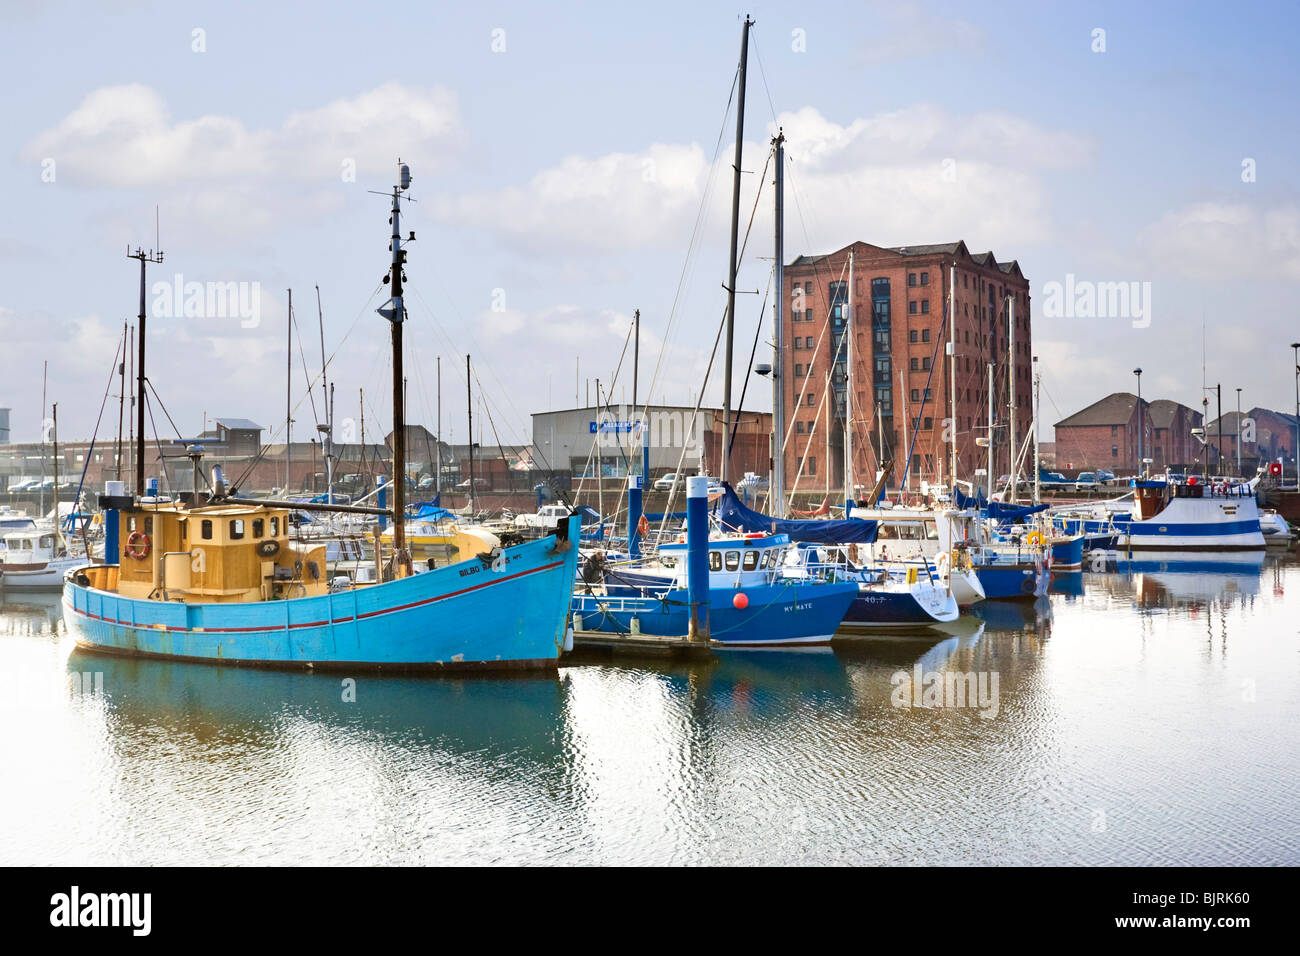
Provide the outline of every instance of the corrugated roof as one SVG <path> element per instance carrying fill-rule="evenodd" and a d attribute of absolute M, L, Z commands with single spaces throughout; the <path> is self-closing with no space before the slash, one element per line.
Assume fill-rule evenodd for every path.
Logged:
<path fill-rule="evenodd" d="M 229 429 L 262 431 L 263 427 L 248 419 L 236 418 L 216 418 L 215 421 L 217 425 L 225 427 Z"/>

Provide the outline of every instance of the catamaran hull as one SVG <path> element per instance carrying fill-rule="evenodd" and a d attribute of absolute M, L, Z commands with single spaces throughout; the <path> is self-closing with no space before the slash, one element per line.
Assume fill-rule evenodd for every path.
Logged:
<path fill-rule="evenodd" d="M 710 588 L 709 612 L 711 636 L 714 643 L 737 647 L 776 646 L 803 644 L 829 644 L 858 593 L 857 583 L 824 583 L 820 584 L 784 584 L 736 589 Z M 575 595 L 572 601 L 575 630 L 628 635 L 635 633 L 662 636 L 683 637 L 689 632 L 689 600 L 687 591 L 675 588 L 657 597 L 626 597 Z M 735 595 L 744 593 L 748 604 L 743 610 L 734 606 Z"/>
<path fill-rule="evenodd" d="M 568 623 L 568 604 L 576 563 L 577 547 L 552 537 L 505 549 L 497 569 L 476 559 L 399 580 L 314 597 L 238 604 L 177 603 L 134 599 L 80 585 L 70 572 L 63 588 L 64 619 L 80 647 L 108 653 L 270 667 L 333 667 L 408 670 L 554 667 L 563 649 Z"/>

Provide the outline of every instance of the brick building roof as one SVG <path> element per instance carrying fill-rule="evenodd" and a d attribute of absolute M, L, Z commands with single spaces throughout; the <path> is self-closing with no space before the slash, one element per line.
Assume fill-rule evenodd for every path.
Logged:
<path fill-rule="evenodd" d="M 1124 425 L 1132 418 L 1137 401 L 1137 396 L 1127 392 L 1118 392 L 1111 394 L 1076 413 L 1056 423 L 1055 427 L 1111 425 Z M 1144 401 L 1144 407 L 1149 405 Z"/>

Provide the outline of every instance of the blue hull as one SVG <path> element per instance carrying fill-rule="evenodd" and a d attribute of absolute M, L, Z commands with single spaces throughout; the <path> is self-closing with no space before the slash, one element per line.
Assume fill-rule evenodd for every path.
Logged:
<path fill-rule="evenodd" d="M 922 607 L 910 593 L 904 592 L 870 591 L 859 595 L 853 602 L 843 620 L 843 626 L 848 629 L 859 630 L 866 628 L 919 628 L 932 626 L 937 623 L 936 618 Z"/>
<path fill-rule="evenodd" d="M 709 610 L 712 641 L 730 646 L 768 646 L 788 644 L 828 643 L 858 595 L 857 583 L 788 584 L 765 586 L 710 589 Z M 571 610 L 582 618 L 582 630 L 618 634 L 632 634 L 634 617 L 640 634 L 684 637 L 689 631 L 689 599 L 685 589 L 671 589 L 660 598 L 574 595 Z M 732 602 L 737 593 L 745 594 L 749 602 L 745 610 L 736 609 Z"/>
<path fill-rule="evenodd" d="M 409 669 L 554 666 L 564 648 L 569 602 L 578 557 L 575 544 L 557 552 L 554 535 L 503 550 L 504 566 L 498 571 L 476 559 L 394 581 L 322 596 L 236 604 L 193 604 L 132 599 L 66 582 L 63 595 L 64 619 L 80 647 L 111 653 L 266 666 L 334 666 Z M 578 532 L 576 519 L 571 519 L 571 542 Z"/>
<path fill-rule="evenodd" d="M 1040 573 L 1031 565 L 1009 564 L 1007 565 L 976 565 L 974 569 L 987 599 L 1004 599 L 1031 600 L 1046 592 L 1048 575 L 1046 571 Z"/>
<path fill-rule="evenodd" d="M 1081 568 L 1083 559 L 1085 539 L 1083 535 L 1077 535 L 1066 541 L 1052 544 L 1052 563 L 1054 568 L 1063 569 L 1072 569 Z"/>

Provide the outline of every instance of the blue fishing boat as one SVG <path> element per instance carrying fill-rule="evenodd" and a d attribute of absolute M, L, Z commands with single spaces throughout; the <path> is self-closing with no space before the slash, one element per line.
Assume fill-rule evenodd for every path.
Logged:
<path fill-rule="evenodd" d="M 186 501 L 161 501 L 145 495 L 143 418 L 139 421 L 135 496 L 127 495 L 116 481 L 100 502 L 106 509 L 106 564 L 82 566 L 68 572 L 63 585 L 64 619 L 80 647 L 102 652 L 258 666 L 429 669 L 554 667 L 566 644 L 570 598 L 577 562 L 580 521 L 575 514 L 539 540 L 504 548 L 488 546 L 466 560 L 416 574 L 405 535 L 405 482 L 393 482 L 392 508 L 295 501 L 258 501 L 227 492 L 220 469 L 214 469 L 211 495 L 191 494 Z M 289 517 L 297 510 L 345 512 L 393 519 L 392 556 L 386 565 L 378 553 L 376 583 L 328 584 L 326 543 L 294 536 Z M 393 475 L 405 474 L 405 425 L 402 413 L 403 240 L 400 230 L 400 202 L 410 183 L 405 164 L 392 194 L 391 299 L 377 311 L 392 324 L 394 388 Z M 140 394 L 144 395 L 144 314 L 140 315 Z M 144 299 L 144 263 L 156 260 L 141 253 L 141 303 Z"/>

